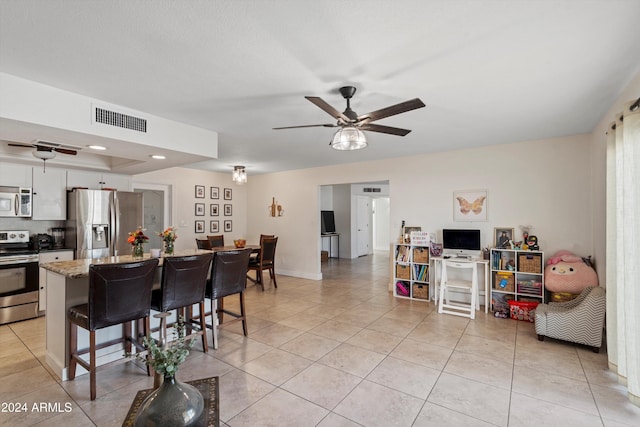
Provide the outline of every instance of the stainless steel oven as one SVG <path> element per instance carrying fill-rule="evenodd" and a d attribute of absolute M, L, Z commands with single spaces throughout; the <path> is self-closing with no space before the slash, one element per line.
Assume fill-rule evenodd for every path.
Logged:
<path fill-rule="evenodd" d="M 37 251 L 29 247 L 29 235 L 27 231 L 0 231 L 0 324 L 13 322 L 38 316 L 39 267 L 38 263 L 39 257 Z"/>

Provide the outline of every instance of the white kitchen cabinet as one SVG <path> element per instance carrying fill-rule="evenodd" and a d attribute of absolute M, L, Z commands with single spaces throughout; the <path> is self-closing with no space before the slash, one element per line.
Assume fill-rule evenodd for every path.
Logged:
<path fill-rule="evenodd" d="M 5 162 L 0 162 L 0 185 L 4 186 L 21 187 L 28 188 L 32 187 L 32 167 L 27 165 L 17 164 Z"/>
<path fill-rule="evenodd" d="M 92 189 L 114 189 L 120 191 L 131 191 L 132 181 L 131 176 L 127 175 L 116 174 L 92 171 L 67 170 L 67 188 L 72 189 L 76 187 Z"/>
<path fill-rule="evenodd" d="M 66 170 L 47 167 L 45 172 L 44 168 L 38 166 L 32 168 L 33 193 L 32 212 L 32 220 L 66 220 Z"/>
<path fill-rule="evenodd" d="M 73 250 L 62 250 L 58 251 L 41 252 L 39 255 L 39 263 L 41 264 L 51 262 L 73 260 Z M 42 268 L 39 268 L 39 312 L 43 312 L 46 311 L 46 270 Z"/>

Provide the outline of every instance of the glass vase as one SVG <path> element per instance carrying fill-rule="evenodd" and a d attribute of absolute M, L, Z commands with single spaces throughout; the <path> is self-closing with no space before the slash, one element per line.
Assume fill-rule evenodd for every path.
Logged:
<path fill-rule="evenodd" d="M 144 254 L 144 247 L 142 243 L 137 243 L 132 246 L 132 257 L 135 259 L 142 259 Z"/>
<path fill-rule="evenodd" d="M 174 252 L 174 241 L 169 240 L 165 240 L 167 241 L 164 241 L 164 253 L 168 255 L 172 255 Z"/>
<path fill-rule="evenodd" d="M 141 405 L 135 420 L 135 426 L 197 426 L 204 411 L 204 400 L 202 395 L 197 388 L 188 384 L 176 381 L 174 375 L 165 375 L 164 380 L 161 386 L 150 393 L 144 400 Z"/>

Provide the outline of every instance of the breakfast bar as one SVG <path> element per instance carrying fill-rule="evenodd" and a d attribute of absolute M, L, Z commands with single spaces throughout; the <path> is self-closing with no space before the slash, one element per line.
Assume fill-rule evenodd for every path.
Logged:
<path fill-rule="evenodd" d="M 91 259 L 82 259 L 44 263 L 40 265 L 46 272 L 46 279 L 47 313 L 45 318 L 46 330 L 46 362 L 57 375 L 63 380 L 68 380 L 69 346 L 67 311 L 70 307 L 87 302 L 89 286 L 89 266 L 93 264 L 102 264 L 125 263 L 135 261 L 130 255 Z M 123 347 L 120 343 L 97 351 L 97 366 L 123 357 Z M 107 342 L 122 335 L 122 327 L 118 325 L 102 329 L 97 336 L 98 342 Z M 210 253 L 209 250 L 188 249 L 176 250 L 174 254 L 167 256 L 186 256 Z M 78 348 L 88 347 L 89 341 L 88 331 L 80 329 L 78 333 Z M 159 287 L 161 276 L 161 268 L 157 268 L 155 283 Z M 79 365 L 77 375 L 87 373 Z M 159 259 L 159 267 L 161 267 L 163 259 L 167 254 Z M 143 259 L 148 259 L 151 255 L 145 254 Z"/>

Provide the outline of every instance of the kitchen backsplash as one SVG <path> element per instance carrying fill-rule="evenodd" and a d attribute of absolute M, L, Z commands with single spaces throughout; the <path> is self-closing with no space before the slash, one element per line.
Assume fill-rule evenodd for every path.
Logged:
<path fill-rule="evenodd" d="M 55 221 L 49 220 L 35 221 L 30 219 L 20 218 L 0 218 L 0 230 L 27 230 L 30 235 L 42 233 L 43 234 L 51 234 L 51 229 L 58 227 L 65 227 L 65 221 Z"/>

